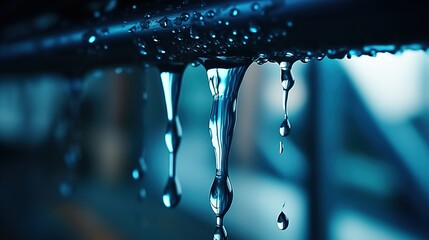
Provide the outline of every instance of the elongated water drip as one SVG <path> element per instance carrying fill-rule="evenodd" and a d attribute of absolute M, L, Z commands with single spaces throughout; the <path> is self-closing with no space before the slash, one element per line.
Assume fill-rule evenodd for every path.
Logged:
<path fill-rule="evenodd" d="M 228 157 L 232 140 L 236 119 L 236 112 L 238 92 L 246 70 L 248 66 L 242 66 L 228 69 L 214 68 L 207 71 L 210 90 L 213 97 L 213 101 L 210 115 L 209 126 L 209 132 L 211 137 L 211 141 L 214 148 L 216 163 L 216 173 L 214 181 L 211 187 L 209 198 L 212 209 L 216 216 L 216 227 L 213 239 L 218 240 L 223 239 L 227 239 L 227 233 L 223 223 L 223 217 L 229 209 L 232 203 L 233 197 L 233 189 L 228 174 Z"/>
<path fill-rule="evenodd" d="M 291 69 L 293 62 L 286 62 L 284 61 L 280 63 L 281 73 L 281 82 L 283 90 L 283 103 L 284 115 L 284 119 L 280 126 L 279 132 L 282 137 L 288 136 L 291 130 L 291 126 L 288 117 L 287 102 L 290 89 L 294 86 L 295 81 L 291 73 Z"/>
<path fill-rule="evenodd" d="M 67 175 L 65 179 L 60 183 L 59 188 L 60 195 L 64 197 L 69 197 L 74 194 L 75 188 L 76 169 L 81 157 L 80 145 L 79 124 L 79 112 L 81 96 L 82 87 L 82 83 L 81 78 L 73 78 L 68 84 L 67 89 L 69 93 L 69 97 L 68 108 L 70 116 L 69 134 L 69 138 L 67 142 L 66 150 L 64 154 L 64 162 L 67 169 Z"/>
<path fill-rule="evenodd" d="M 169 154 L 169 175 L 167 183 L 164 190 L 163 199 L 164 205 L 169 208 L 175 207 L 180 202 L 181 196 L 181 189 L 180 184 L 176 175 L 176 155 L 180 144 L 182 133 L 181 125 L 177 113 L 177 108 L 181 85 L 182 79 L 182 72 L 162 72 L 160 76 L 163 88 L 167 112 L 167 117 L 168 121 L 167 128 L 165 135 L 165 141 Z"/>

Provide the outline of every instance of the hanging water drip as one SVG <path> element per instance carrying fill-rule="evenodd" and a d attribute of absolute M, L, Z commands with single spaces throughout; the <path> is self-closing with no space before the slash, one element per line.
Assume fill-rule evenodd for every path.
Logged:
<path fill-rule="evenodd" d="M 291 126 L 288 117 L 287 102 L 290 89 L 292 88 L 295 82 L 293 78 L 291 73 L 291 69 L 293 62 L 288 62 L 284 61 L 280 63 L 281 73 L 281 82 L 283 90 L 283 103 L 284 115 L 284 119 L 281 124 L 279 130 L 281 136 L 284 137 L 290 134 L 291 128 Z"/>
<path fill-rule="evenodd" d="M 224 216 L 231 206 L 233 198 L 233 189 L 228 174 L 228 157 L 232 140 L 236 119 L 237 95 L 246 70 L 248 65 L 244 66 L 227 69 L 215 68 L 207 70 L 209 86 L 213 99 L 209 123 L 209 131 L 215 155 L 216 163 L 216 173 L 214 181 L 211 187 L 209 198 L 211 207 L 216 216 L 216 227 L 213 239 L 219 240 L 223 239 L 227 239 L 227 232 L 224 226 L 223 221 Z"/>
<path fill-rule="evenodd" d="M 167 128 L 165 135 L 165 141 L 169 154 L 169 177 L 163 193 L 163 201 L 165 206 L 169 208 L 177 206 L 181 198 L 181 187 L 176 174 L 176 155 L 180 144 L 182 133 L 181 125 L 177 113 L 177 107 L 180 91 L 183 71 L 179 72 L 162 72 L 160 76 L 163 88 L 167 113 L 167 117 L 168 121 Z"/>
<path fill-rule="evenodd" d="M 66 176 L 64 180 L 60 182 L 59 187 L 59 192 L 61 196 L 65 197 L 69 197 L 73 194 L 75 190 L 75 186 L 76 170 L 81 157 L 79 129 L 79 114 L 82 86 L 82 82 L 80 78 L 75 78 L 68 82 L 67 89 L 69 93 L 69 99 L 68 106 L 70 122 L 69 129 L 69 137 L 67 143 L 66 149 L 64 155 L 63 160 L 67 170 Z"/>

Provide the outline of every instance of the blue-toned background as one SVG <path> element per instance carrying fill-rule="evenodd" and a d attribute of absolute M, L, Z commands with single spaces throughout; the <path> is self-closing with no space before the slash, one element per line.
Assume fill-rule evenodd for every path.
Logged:
<path fill-rule="evenodd" d="M 279 126 L 283 118 L 280 70 L 278 64 L 250 65 L 241 87 L 238 103 L 238 118 L 230 158 L 230 176 L 234 191 L 234 202 L 224 221 L 231 239 L 309 239 L 316 234 L 332 240 L 428 239 L 429 232 L 429 55 L 421 51 L 408 51 L 397 55 L 381 54 L 377 56 L 294 64 L 293 71 L 296 82 L 290 93 L 289 116 L 293 129 L 285 141 L 284 154 L 279 154 Z M 150 68 L 145 70 L 122 67 L 95 70 L 84 77 L 79 114 L 79 128 L 71 130 L 80 136 L 81 159 L 76 170 L 75 192 L 70 198 L 63 198 L 58 191 L 59 185 L 69 174 L 63 160 L 72 125 L 68 106 L 70 99 L 67 79 L 56 75 L 0 76 L 0 226 L 2 239 L 211 239 L 216 219 L 209 206 L 208 194 L 215 172 L 215 161 L 208 130 L 208 118 L 211 105 L 211 99 L 204 67 L 188 67 L 185 71 L 179 105 L 179 112 L 184 135 L 178 154 L 177 174 L 183 189 L 182 201 L 176 209 L 166 209 L 162 203 L 162 194 L 168 171 L 168 153 L 164 143 L 166 115 L 158 69 Z M 143 149 L 148 169 L 142 184 L 132 180 L 131 172 Z M 285 202 L 284 211 L 291 221 L 287 230 L 281 232 L 276 225 L 276 220 Z M 146 198 L 138 200 L 138 187 L 146 188 Z M 145 87 L 147 100 L 143 105 L 142 96 Z"/>

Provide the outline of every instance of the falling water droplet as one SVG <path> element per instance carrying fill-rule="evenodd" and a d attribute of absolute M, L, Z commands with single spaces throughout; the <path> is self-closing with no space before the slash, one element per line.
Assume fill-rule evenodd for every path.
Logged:
<path fill-rule="evenodd" d="M 289 223 L 289 220 L 283 211 L 282 210 L 277 219 L 277 225 L 280 230 L 284 230 L 288 227 Z"/>
<path fill-rule="evenodd" d="M 284 147 L 282 139 L 280 142 L 279 140 L 279 152 L 280 154 L 283 153 Z"/>
<path fill-rule="evenodd" d="M 147 196 L 147 192 L 145 188 L 141 188 L 139 191 L 139 199 L 142 200 L 146 198 Z"/>
<path fill-rule="evenodd" d="M 165 187 L 163 195 L 163 202 L 165 206 L 169 208 L 173 208 L 177 206 L 180 201 L 181 197 L 181 188 L 177 178 L 173 177 L 169 177 L 169 178 Z"/>

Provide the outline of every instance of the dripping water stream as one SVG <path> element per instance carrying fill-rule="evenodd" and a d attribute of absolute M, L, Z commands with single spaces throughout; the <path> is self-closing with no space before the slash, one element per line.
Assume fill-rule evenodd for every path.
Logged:
<path fill-rule="evenodd" d="M 218 240 L 227 239 L 227 232 L 224 226 L 223 219 L 232 204 L 233 196 L 233 189 L 228 174 L 228 157 L 232 140 L 236 119 L 237 97 L 240 86 L 247 68 L 247 66 L 238 67 L 229 69 L 215 68 L 207 70 L 209 86 L 213 99 L 209 122 L 209 131 L 215 155 L 216 163 L 216 174 L 210 192 L 209 198 L 211 207 L 216 216 L 216 226 L 213 239 Z"/>
<path fill-rule="evenodd" d="M 279 143 L 279 153 L 282 153 L 284 148 L 283 138 L 289 135 L 291 131 L 291 125 L 289 121 L 287 103 L 290 89 L 294 86 L 295 81 L 291 73 L 291 70 L 293 62 L 289 62 L 283 61 L 281 63 L 280 61 L 281 77 L 281 83 L 283 90 L 283 102 L 284 118 L 280 126 L 279 130 L 280 136 L 281 134 L 282 139 Z"/>
<path fill-rule="evenodd" d="M 163 88 L 168 120 L 166 133 L 165 134 L 165 141 L 169 154 L 169 174 L 163 195 L 163 202 L 166 207 L 171 208 L 177 206 L 181 198 L 181 187 L 176 174 L 176 155 L 181 141 L 182 131 L 181 126 L 177 112 L 177 108 L 182 79 L 182 72 L 162 72 L 160 76 Z"/>

